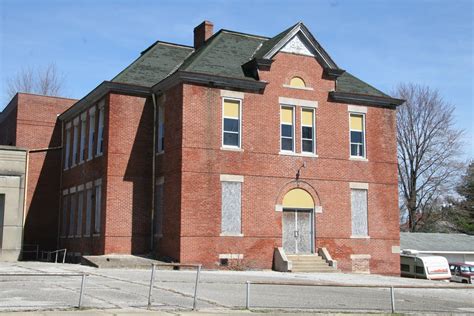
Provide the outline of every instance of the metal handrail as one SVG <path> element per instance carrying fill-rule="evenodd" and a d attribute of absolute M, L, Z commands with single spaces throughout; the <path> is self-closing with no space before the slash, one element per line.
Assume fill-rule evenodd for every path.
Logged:
<path fill-rule="evenodd" d="M 193 310 L 196 310 L 197 304 L 197 295 L 198 285 L 200 277 L 200 274 L 202 266 L 201 264 L 192 264 L 170 263 L 152 263 L 152 268 L 150 280 L 148 299 L 148 308 L 150 308 L 152 303 L 151 297 L 152 295 L 152 289 L 154 285 L 155 275 L 155 271 L 157 266 L 180 267 L 193 267 L 197 269 L 196 271 L 196 275 L 194 291 L 193 302 Z"/>
<path fill-rule="evenodd" d="M 2 273 L 1 272 L 0 277 L 26 277 L 47 276 L 56 276 L 63 277 L 76 276 L 80 276 L 82 277 L 79 298 L 78 306 L 79 310 L 82 306 L 83 299 L 86 281 L 86 276 L 90 275 L 86 273 L 33 273 L 35 274 L 29 273 Z"/>
<path fill-rule="evenodd" d="M 259 285 L 272 285 L 295 286 L 304 286 L 327 287 L 334 287 L 357 288 L 386 288 L 390 289 L 391 308 L 391 312 L 395 314 L 395 288 L 412 289 L 469 289 L 474 290 L 474 286 L 460 284 L 455 286 L 451 285 L 430 286 L 424 285 L 396 285 L 392 286 L 386 285 L 360 284 L 351 284 L 329 283 L 298 282 L 279 282 L 257 281 L 246 281 L 246 309 L 250 309 L 250 284 Z"/>
<path fill-rule="evenodd" d="M 58 256 L 60 252 L 64 252 L 62 258 L 62 263 L 65 263 L 65 261 L 67 250 L 65 247 L 64 249 L 60 249 L 52 251 L 41 251 L 41 259 L 44 260 L 44 256 L 45 254 L 47 255 L 47 259 L 45 260 L 49 261 L 50 259 L 50 255 L 54 254 L 54 253 L 56 254 L 55 259 L 55 263 L 59 262 L 58 261 Z"/>

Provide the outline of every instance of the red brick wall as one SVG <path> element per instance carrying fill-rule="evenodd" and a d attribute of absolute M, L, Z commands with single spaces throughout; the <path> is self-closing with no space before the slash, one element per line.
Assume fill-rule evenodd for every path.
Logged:
<path fill-rule="evenodd" d="M 181 186 L 182 178 L 181 170 L 182 156 L 182 141 L 183 127 L 182 120 L 183 86 L 180 84 L 166 92 L 163 96 L 158 99 L 158 103 L 163 105 L 165 109 L 165 148 L 164 153 L 156 155 L 156 178 L 164 177 L 164 204 L 162 224 L 163 229 L 161 238 L 157 235 L 155 239 L 156 245 L 156 255 L 160 258 L 179 260 L 180 249 L 181 215 L 181 194 L 182 190 Z"/>
<path fill-rule="evenodd" d="M 115 94 L 110 94 L 108 117 L 107 178 L 107 189 L 105 219 L 105 253 L 127 253 L 142 254 L 150 251 L 151 201 L 152 169 L 152 159 L 153 147 L 152 143 L 153 129 L 153 106 L 151 99 Z"/>
<path fill-rule="evenodd" d="M 61 175 L 61 191 L 65 190 L 92 182 L 93 195 L 95 196 L 95 181 L 101 178 L 102 182 L 101 187 L 102 191 L 101 206 L 101 226 L 99 234 L 94 234 L 95 220 L 95 199 L 91 210 L 91 232 L 89 236 L 84 236 L 86 221 L 86 188 L 84 188 L 84 194 L 82 224 L 82 236 L 79 238 L 60 237 L 60 244 L 61 248 L 66 248 L 71 253 L 80 253 L 86 255 L 99 255 L 104 254 L 104 229 L 106 186 L 107 181 L 106 172 L 108 137 L 108 129 L 106 128 L 108 120 L 108 97 L 104 97 L 104 151 L 102 155 L 96 155 L 98 136 L 99 114 L 98 103 L 92 104 L 86 109 L 70 120 L 63 122 L 63 146 L 62 150 L 63 164 Z M 67 123 L 73 121 L 75 117 L 80 117 L 82 113 L 87 113 L 86 122 L 86 130 L 85 161 L 74 166 L 64 170 L 65 148 L 65 128 Z M 89 124 L 91 123 L 90 108 L 95 107 L 94 137 L 93 148 L 89 148 Z M 69 199 L 65 231 L 69 233 L 69 210 L 71 206 Z M 71 166 L 72 156 L 72 135 L 73 131 L 71 126 L 71 138 L 70 161 L 69 166 Z M 62 199 L 61 199 L 60 226 L 63 223 L 62 218 Z M 89 150 L 92 150 L 92 159 L 88 160 Z M 77 206 L 74 223 L 77 223 Z M 81 133 L 81 124 L 79 123 L 78 133 Z M 81 145 L 79 141 L 78 148 Z"/>
<path fill-rule="evenodd" d="M 67 189 L 102 178 L 101 234 L 78 238 L 61 238 L 62 244 L 71 252 L 97 255 L 113 253 L 126 253 L 141 254 L 149 252 L 152 172 L 151 172 L 153 113 L 153 107 L 151 101 L 140 97 L 115 94 L 109 94 L 104 100 L 104 154 L 96 157 L 94 145 L 94 158 L 67 170 L 63 172 L 63 178 L 62 189 Z M 97 108 L 96 113 L 96 131 L 94 144 L 97 144 L 99 117 Z M 87 114 L 86 139 L 88 139 L 88 128 L 91 115 Z M 85 226 L 85 212 L 86 200 L 84 200 L 83 221 L 83 230 Z M 94 206 L 92 212 L 92 229 L 94 226 Z M 88 149 L 88 141 L 86 141 L 86 158 Z M 90 107 L 84 111 L 89 111 Z"/>
<path fill-rule="evenodd" d="M 334 81 L 323 79 L 322 69 L 314 58 L 283 53 L 278 53 L 269 72 L 260 72 L 261 79 L 270 82 L 262 95 L 246 93 L 243 102 L 242 133 L 242 151 L 237 152 L 221 150 L 221 100 L 219 90 L 195 85 L 184 85 L 183 120 L 183 155 L 181 201 L 181 238 L 180 261 L 185 262 L 200 262 L 214 267 L 220 253 L 243 253 L 246 265 L 267 268 L 272 266 L 273 247 L 281 246 L 281 212 L 275 212 L 275 204 L 280 204 L 283 195 L 297 183 L 291 184 L 299 167 L 306 161 L 306 168 L 302 169 L 300 179 L 317 192 L 323 212 L 316 214 L 316 247 L 326 246 L 343 271 L 351 271 L 351 254 L 371 254 L 370 267 L 372 273 L 399 274 L 399 256 L 392 253 L 392 246 L 399 246 L 395 122 L 395 110 L 369 107 L 366 118 L 367 162 L 349 160 L 349 117 L 347 105 L 328 102 L 328 92 L 334 89 Z M 316 120 L 317 158 L 280 155 L 280 106 L 278 100 L 279 96 L 317 101 Z M 220 174 L 236 174 L 245 176 L 242 188 L 242 232 L 245 237 L 220 237 L 221 197 Z M 351 239 L 351 215 L 349 182 L 369 182 L 368 214 L 370 239 Z M 301 76 L 313 90 L 300 90 L 283 87 L 294 76 Z M 296 117 L 296 151 L 300 152 L 301 130 L 299 108 Z"/>
<path fill-rule="evenodd" d="M 39 244 L 41 249 L 55 249 L 56 245 L 59 183 L 60 171 L 60 150 L 49 150 L 40 152 L 30 152 L 29 157 L 26 204 L 27 214 L 25 219 L 24 244 Z M 42 96 L 22 93 L 18 93 L 12 100 L 6 109 L 11 106 L 15 107 L 0 126 L 1 144 L 13 144 L 13 145 L 31 150 L 56 147 L 61 145 L 60 125 L 56 117 L 70 107 L 76 100 L 57 97 Z"/>
<path fill-rule="evenodd" d="M 2 110 L 2 116 L 0 116 L 0 145 L 10 145 L 15 146 L 16 142 L 17 117 L 18 95 L 15 95 L 6 107 Z"/>

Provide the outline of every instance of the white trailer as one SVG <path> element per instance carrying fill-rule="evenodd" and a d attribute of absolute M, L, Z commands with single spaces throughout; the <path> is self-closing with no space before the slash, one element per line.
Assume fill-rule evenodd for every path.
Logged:
<path fill-rule="evenodd" d="M 425 279 L 436 280 L 445 280 L 449 281 L 451 278 L 451 274 L 448 262 L 446 258 L 441 256 L 436 256 L 424 254 L 420 254 L 412 250 L 407 250 L 402 252 L 400 256 L 401 272 L 401 277 L 408 277 Z"/>

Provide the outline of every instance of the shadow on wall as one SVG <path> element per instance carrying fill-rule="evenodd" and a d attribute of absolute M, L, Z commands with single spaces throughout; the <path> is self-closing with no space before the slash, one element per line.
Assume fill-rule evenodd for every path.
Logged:
<path fill-rule="evenodd" d="M 153 135 L 153 104 L 151 99 L 147 99 L 142 109 L 141 117 L 137 121 L 136 133 L 133 143 L 130 149 L 130 154 L 123 180 L 133 184 L 133 189 L 131 193 L 132 202 L 131 245 L 131 254 L 146 254 L 150 252 L 151 220 L 152 178 Z M 134 112 L 139 110 L 138 106 L 133 108 Z"/>
<path fill-rule="evenodd" d="M 37 183 L 34 192 L 28 191 L 28 195 L 32 194 L 32 196 L 27 196 L 27 211 L 24 229 L 24 237 L 23 244 L 38 244 L 41 250 L 52 250 L 57 249 L 59 196 L 60 184 L 61 162 L 61 149 L 52 150 L 37 152 L 30 152 L 29 158 L 28 177 L 28 188 L 32 187 L 32 183 L 37 177 Z M 61 145 L 61 123 L 57 120 L 48 147 L 53 148 Z"/>

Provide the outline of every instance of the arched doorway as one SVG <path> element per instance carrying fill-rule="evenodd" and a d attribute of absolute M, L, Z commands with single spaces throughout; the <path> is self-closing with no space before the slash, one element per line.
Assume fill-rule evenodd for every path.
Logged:
<path fill-rule="evenodd" d="M 299 188 L 295 188 L 286 193 L 283 199 L 282 234 L 282 242 L 285 253 L 290 254 L 308 254 L 314 252 L 314 200 L 308 192 Z"/>

